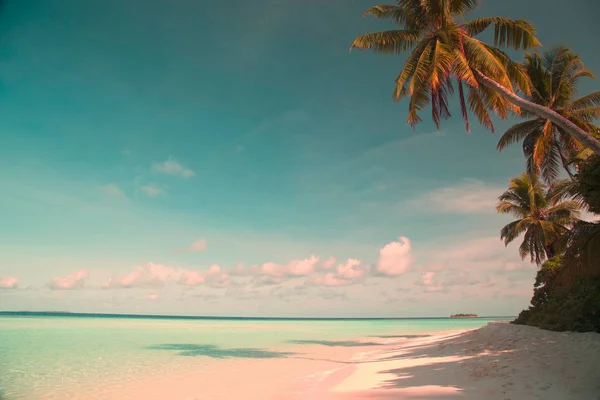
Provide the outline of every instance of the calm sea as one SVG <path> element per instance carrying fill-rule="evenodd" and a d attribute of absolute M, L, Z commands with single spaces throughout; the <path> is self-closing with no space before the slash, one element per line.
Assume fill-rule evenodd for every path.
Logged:
<path fill-rule="evenodd" d="M 143 377 L 198 368 L 208 368 L 216 362 L 227 362 L 232 359 L 285 357 L 296 345 L 338 342 L 342 345 L 352 346 L 352 341 L 360 338 L 371 337 L 381 338 L 447 330 L 477 328 L 491 321 L 504 320 L 509 318 L 442 319 L 283 320 L 275 319 L 202 319 L 110 317 L 88 316 L 0 315 L 0 399 L 5 400 L 71 399 L 84 388 L 89 391 L 111 385 L 127 384 Z"/>

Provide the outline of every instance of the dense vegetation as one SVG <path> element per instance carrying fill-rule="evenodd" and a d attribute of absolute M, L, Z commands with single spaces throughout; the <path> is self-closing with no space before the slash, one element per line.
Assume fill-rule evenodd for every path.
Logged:
<path fill-rule="evenodd" d="M 542 54 L 535 51 L 526 53 L 523 63 L 512 61 L 500 48 L 531 49 L 540 46 L 533 25 L 524 20 L 513 20 L 503 17 L 488 17 L 465 21 L 467 15 L 477 7 L 479 0 L 397 0 L 396 4 L 375 6 L 366 11 L 365 15 L 391 20 L 399 29 L 362 35 L 355 39 L 351 47 L 385 53 L 409 53 L 396 82 L 393 98 L 397 101 L 409 97 L 408 123 L 414 127 L 421 119 L 418 113 L 431 104 L 433 122 L 439 127 L 441 119 L 450 118 L 448 100 L 457 85 L 461 114 L 469 131 L 469 110 L 486 129 L 494 131 L 490 110 L 505 120 L 510 113 L 526 120 L 515 125 L 503 134 L 497 148 L 501 150 L 514 143 L 522 142 L 526 170 L 521 176 L 510 179 L 510 188 L 500 196 L 496 211 L 513 216 L 517 219 L 501 229 L 501 238 L 508 244 L 522 235 L 523 239 L 519 251 L 522 258 L 528 257 L 539 266 L 530 307 L 513 322 L 555 330 L 600 331 L 600 222 L 588 222 L 579 219 L 582 211 L 600 215 L 600 129 L 595 123 L 600 116 L 600 90 L 579 97 L 578 86 L 581 78 L 594 78 L 581 59 L 568 48 L 559 47 Z M 481 32 L 494 25 L 494 46 L 489 45 L 476 38 Z"/>

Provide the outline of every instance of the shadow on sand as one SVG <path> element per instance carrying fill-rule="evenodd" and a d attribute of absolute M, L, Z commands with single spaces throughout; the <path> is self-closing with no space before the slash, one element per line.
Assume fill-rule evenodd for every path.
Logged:
<path fill-rule="evenodd" d="M 294 353 L 270 351 L 262 349 L 248 348 L 222 348 L 218 346 L 212 345 L 186 344 L 162 344 L 147 348 L 151 350 L 175 351 L 179 356 L 196 357 L 204 356 L 207 357 L 220 359 L 231 358 L 245 358 L 258 359 L 281 358 L 292 356 Z"/>
<path fill-rule="evenodd" d="M 425 334 L 415 334 L 411 335 L 393 335 L 373 336 L 368 336 L 373 338 L 392 339 L 408 339 L 423 338 L 432 336 L 433 335 Z"/>
<path fill-rule="evenodd" d="M 321 345 L 331 347 L 358 347 L 377 346 L 381 346 L 381 343 L 370 342 L 348 341 L 338 341 L 316 340 L 290 340 L 287 342 L 291 344 L 306 345 Z"/>
<path fill-rule="evenodd" d="M 544 357 L 557 343 L 555 332 L 536 332 L 536 340 L 531 340 L 530 335 L 518 334 L 511 337 L 497 332 L 495 326 L 487 326 L 479 330 L 467 332 L 448 337 L 434 343 L 425 343 L 403 346 L 397 349 L 397 353 L 376 361 L 403 360 L 405 367 L 381 370 L 378 374 L 384 375 L 384 379 L 376 389 L 359 395 L 361 399 L 374 399 L 383 400 L 392 399 L 463 400 L 492 398 L 497 399 L 511 399 L 542 398 L 537 396 L 557 384 L 563 386 L 562 390 L 576 392 L 578 387 L 594 387 L 598 382 L 576 381 L 578 374 L 578 365 L 574 363 L 550 366 Z M 542 369 L 547 370 L 548 374 L 535 374 L 528 382 L 514 377 L 516 361 L 525 362 L 533 372 Z M 556 382 L 554 372 L 563 376 L 564 371 L 572 371 L 572 377 Z M 537 328 L 506 326 L 501 329 L 530 329 L 538 331 Z M 567 389 L 564 385 L 572 378 Z"/>

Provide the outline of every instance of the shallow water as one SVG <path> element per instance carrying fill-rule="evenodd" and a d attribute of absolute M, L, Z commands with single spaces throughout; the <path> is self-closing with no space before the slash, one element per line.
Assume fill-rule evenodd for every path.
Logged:
<path fill-rule="evenodd" d="M 197 370 L 233 360 L 264 358 L 282 358 L 291 356 L 299 346 L 307 344 L 348 347 L 358 346 L 356 340 L 372 337 L 379 341 L 404 335 L 417 335 L 436 331 L 477 328 L 495 319 L 422 319 L 366 320 L 284 320 L 262 319 L 258 320 L 220 319 L 184 320 L 179 319 L 64 317 L 0 316 L 0 386 L 3 400 L 72 399 L 79 398 L 78 394 L 117 385 L 123 385 L 152 377 L 180 371 Z"/>

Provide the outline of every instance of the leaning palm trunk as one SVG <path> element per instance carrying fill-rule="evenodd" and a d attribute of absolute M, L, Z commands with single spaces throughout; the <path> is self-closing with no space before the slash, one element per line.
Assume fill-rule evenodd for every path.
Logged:
<path fill-rule="evenodd" d="M 589 134 L 570 121 L 551 109 L 534 103 L 520 97 L 511 90 L 506 88 L 476 69 L 475 72 L 479 82 L 484 86 L 496 92 L 513 104 L 536 115 L 541 118 L 549 120 L 561 128 L 567 133 L 575 138 L 591 150 L 597 155 L 600 155 L 600 141 Z"/>

